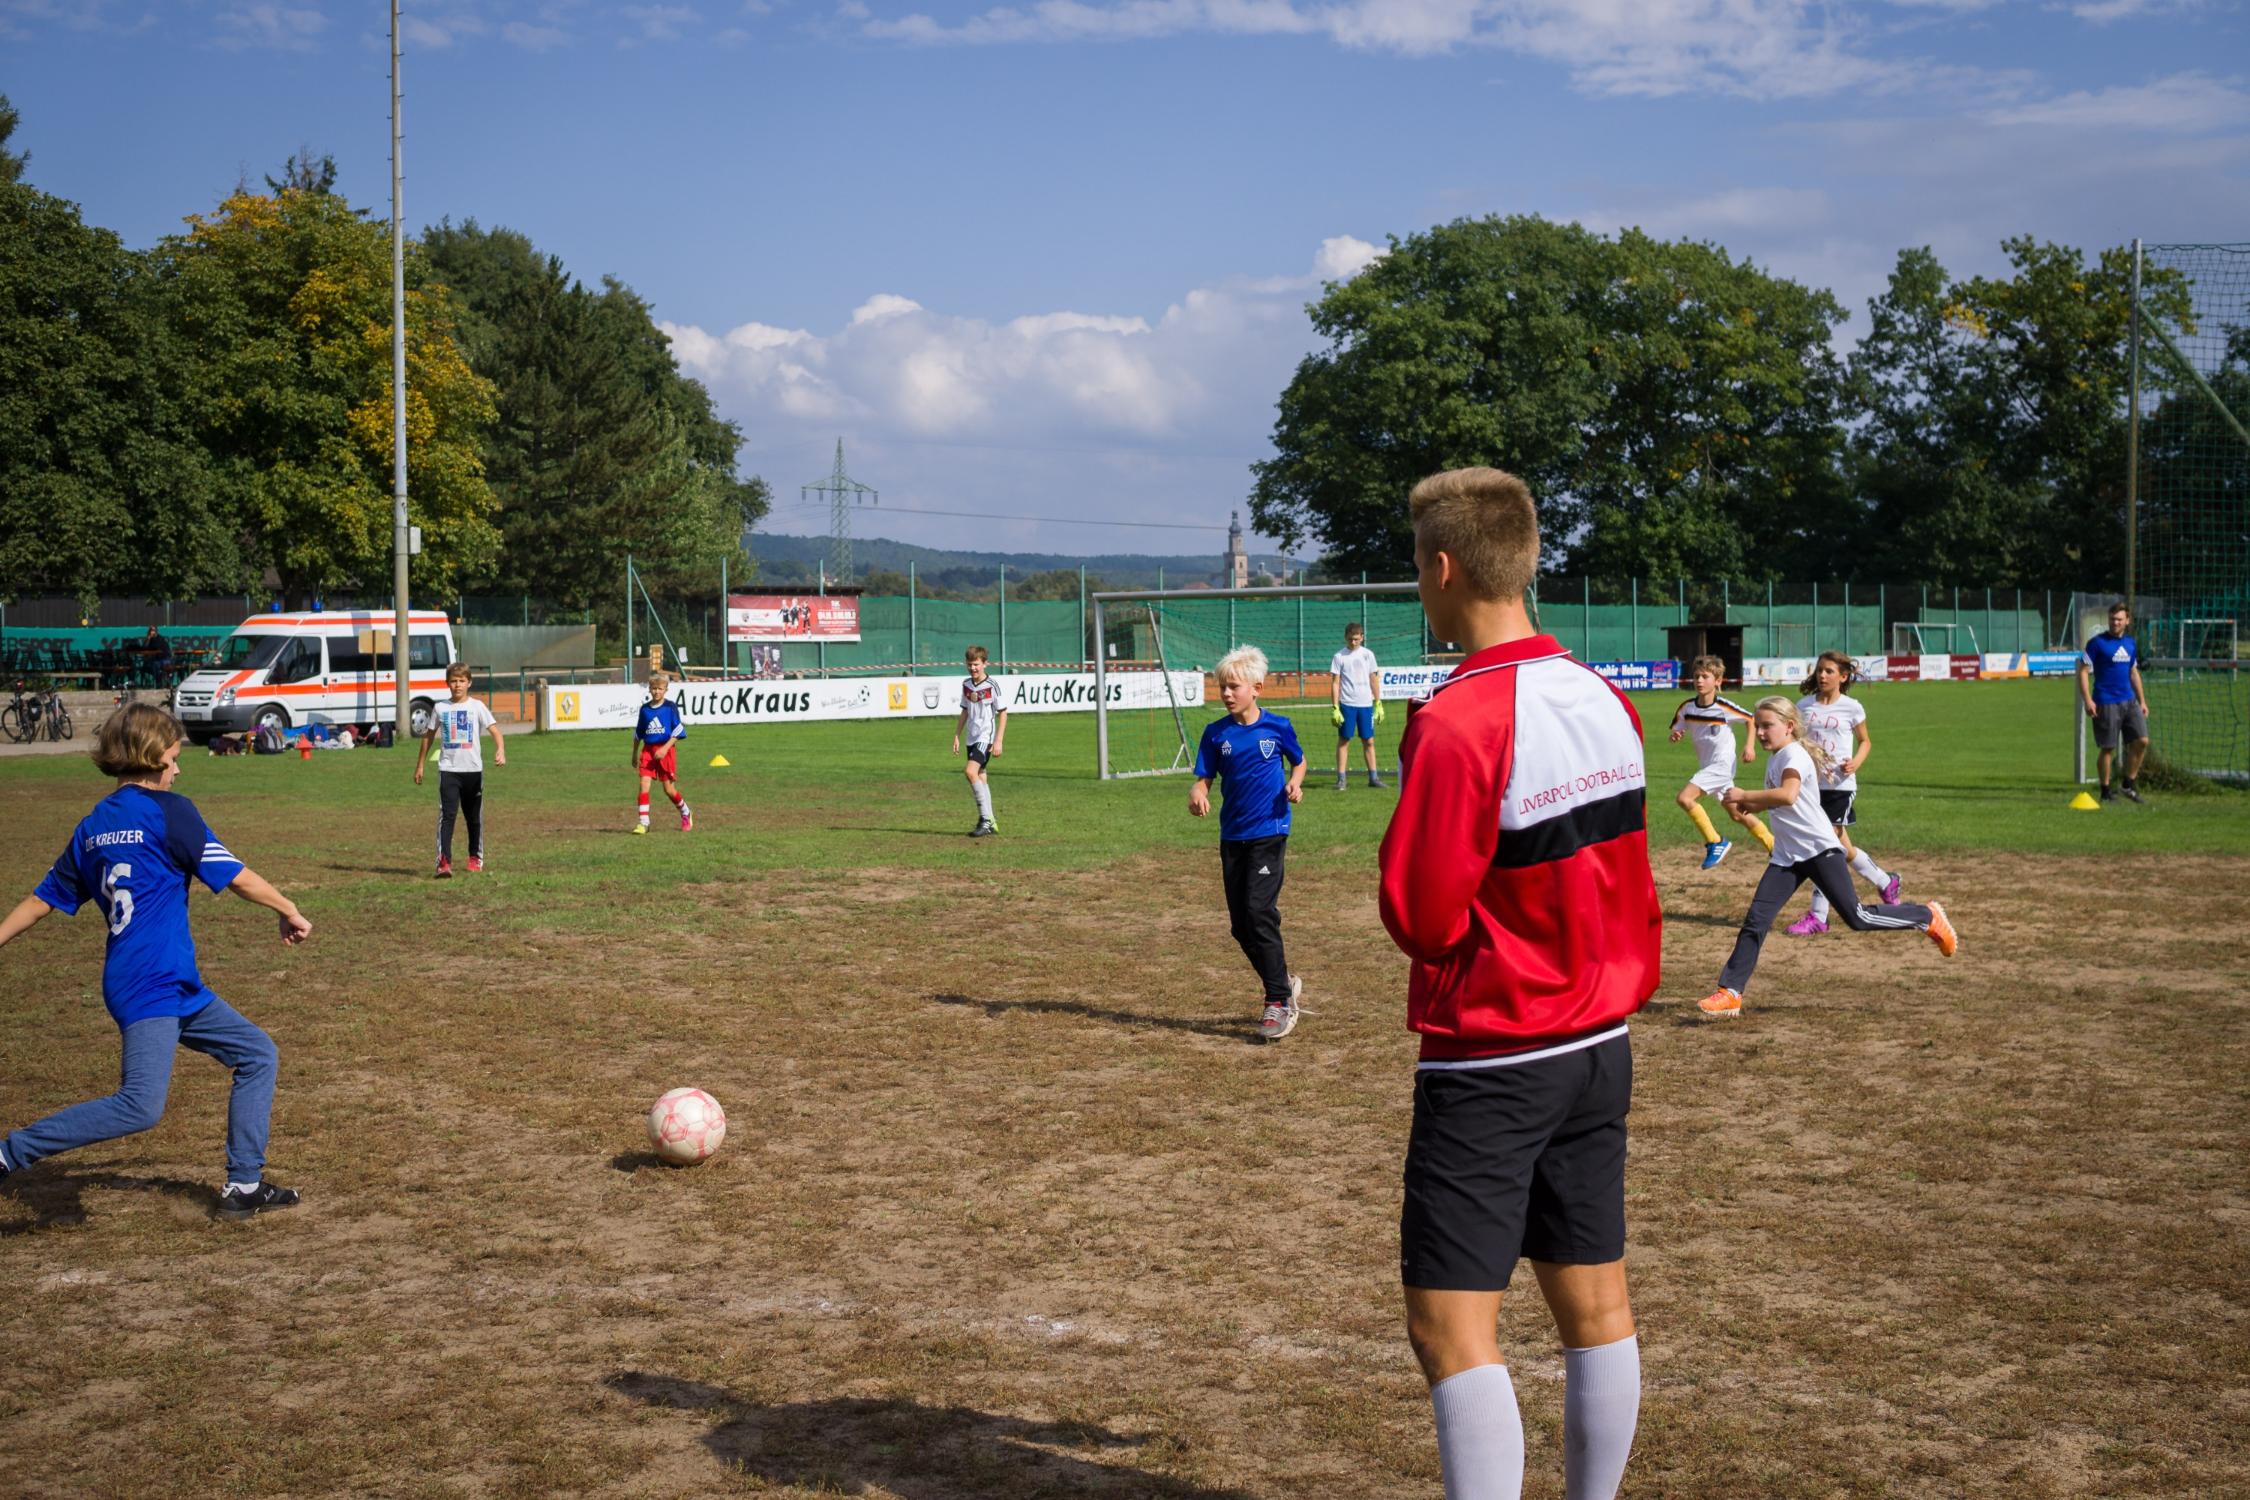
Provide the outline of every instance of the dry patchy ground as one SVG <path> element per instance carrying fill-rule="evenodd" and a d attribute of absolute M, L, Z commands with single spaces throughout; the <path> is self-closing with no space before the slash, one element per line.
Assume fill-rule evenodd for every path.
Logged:
<path fill-rule="evenodd" d="M 199 906 L 208 978 L 283 1043 L 273 1174 L 306 1190 L 304 1208 L 241 1228 L 208 1219 L 225 1096 L 216 1068 L 183 1054 L 167 1121 L 152 1134 L 58 1159 L 0 1191 L 0 1492 L 12 1495 L 860 1495 L 900 1497 L 1433 1497 L 1438 1488 L 1427 1404 L 1399 1333 L 1395 1217 L 1413 1049 L 1401 1026 L 1401 975 L 1360 864 L 1309 859 L 1293 873 L 1284 909 L 1312 1015 L 1285 1045 L 1250 1043 L 1253 1003 L 1206 857 L 1084 874 L 785 873 L 726 880 L 608 910 L 537 910 L 500 871 L 448 894 L 453 919 L 400 943 L 392 924 L 321 899 L 322 868 L 306 864 L 316 946 L 285 957 L 248 913 Z M 2250 1494 L 2247 862 L 1922 859 L 1907 870 L 1913 894 L 1945 898 L 1965 937 L 1951 964 L 1911 934 L 1774 940 L 1739 1024 L 1691 1021 L 1746 901 L 1751 870 L 1665 859 L 1668 983 L 1637 1025 L 1630 1247 L 1648 1383 L 1628 1495 L 2044 1497 Z M 96 998 L 96 924 L 80 922 L 10 950 L 0 1075 L 8 1123 L 109 1087 L 116 1044 Z M 1560 1359 L 1527 1277 L 1503 1314 L 1526 1411 L 1532 1496 L 1559 1493 Z M 730 1109 L 728 1147 L 700 1170 L 666 1171 L 643 1152 L 639 1115 L 662 1088 L 706 1086 Z"/>

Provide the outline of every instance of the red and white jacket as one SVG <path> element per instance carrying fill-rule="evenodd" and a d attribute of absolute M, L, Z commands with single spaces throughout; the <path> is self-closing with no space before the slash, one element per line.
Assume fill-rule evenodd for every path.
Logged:
<path fill-rule="evenodd" d="M 1624 695 L 1546 635 L 1488 648 L 1468 658 L 1410 720 L 1401 748 L 1400 799 L 1380 851 L 1380 908 L 1387 929 L 1412 962 L 1407 1024 L 1422 1035 L 1422 1064 L 1440 1067 L 1505 1062 L 1606 1039 L 1653 993 L 1659 981 L 1662 915 L 1647 852 L 1644 753 L 1639 719 Z"/>

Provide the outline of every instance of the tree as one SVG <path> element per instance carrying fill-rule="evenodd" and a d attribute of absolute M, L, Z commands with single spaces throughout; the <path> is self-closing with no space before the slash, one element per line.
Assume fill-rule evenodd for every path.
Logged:
<path fill-rule="evenodd" d="M 1870 331 L 1852 358 L 1852 376 L 1866 418 L 1855 439 L 1854 472 L 1861 501 L 1853 548 L 1867 576 L 1949 583 L 2071 588 L 2122 576 L 2132 263 L 2129 249 L 2110 249 L 2089 266 L 2080 251 L 2021 238 L 2004 242 L 2014 275 L 1953 281 L 1927 248 L 1902 251 L 1886 292 L 1870 303 Z M 2186 290 L 2176 275 L 2155 274 L 2143 286 L 2148 306 L 2173 316 L 2186 311 Z"/>
<path fill-rule="evenodd" d="M 1251 507 L 1258 529 L 1292 547 L 1308 537 L 1321 544 L 1328 573 L 1398 575 L 1411 567 L 1411 529 L 1404 499 L 1417 479 L 1443 469 L 1486 463 L 1520 474 L 1540 497 L 1548 566 L 1626 575 L 1742 575 L 1757 566 L 1758 535 L 1745 524 L 1782 525 L 1839 494 L 1841 369 L 1828 344 L 1843 311 L 1829 295 L 1764 273 L 1709 244 L 1658 241 L 1632 230 L 1612 240 L 1577 226 L 1516 217 L 1457 221 L 1399 242 L 1354 280 L 1332 286 L 1308 311 L 1329 347 L 1305 360 L 1279 401 L 1272 459 L 1256 464 Z"/>
<path fill-rule="evenodd" d="M 583 605 L 608 596 L 628 551 L 653 590 L 715 589 L 723 559 L 734 581 L 754 576 L 740 537 L 767 508 L 765 485 L 736 474 L 740 430 L 716 417 L 703 386 L 679 374 L 667 340 L 635 293 L 612 279 L 596 294 L 568 275 L 558 258 L 540 255 L 523 234 L 442 222 L 424 234 L 424 255 L 457 303 L 470 362 L 496 380 L 499 418 L 484 443 L 503 539 L 495 576 L 499 586 Z"/>
<path fill-rule="evenodd" d="M 29 159 L 28 153 L 10 153 L 5 146 L 20 122 L 20 114 L 12 105 L 6 95 L 0 93 L 0 184 L 12 184 L 20 181 Z"/>
<path fill-rule="evenodd" d="M 39 191 L 16 176 L 22 160 L 0 149 L 0 595 L 42 588 L 73 594 L 90 609 L 106 591 L 136 588 L 161 599 L 244 585 L 247 570 L 237 549 L 232 515 L 222 503 L 189 421 L 184 398 L 192 364 L 168 325 L 172 290 L 145 260 L 125 250 L 113 233 L 83 224 L 75 205 Z M 0 99 L 0 148 L 14 125 L 15 113 Z"/>
<path fill-rule="evenodd" d="M 276 572 L 286 593 L 300 599 L 331 589 L 380 586 L 388 578 L 392 543 L 391 277 L 387 226 L 366 220 L 334 193 L 289 184 L 270 196 L 239 190 L 154 252 L 162 273 L 176 279 L 178 328 L 200 351 L 206 369 L 196 408 L 200 434 L 222 484 L 238 498 L 250 557 Z M 491 387 L 472 372 L 454 340 L 449 299 L 420 285 L 421 267 L 409 258 L 407 422 L 410 517 L 423 531 L 424 549 L 413 565 L 414 588 L 425 595 L 447 593 L 488 565 L 498 542 L 477 439 L 493 416 Z"/>

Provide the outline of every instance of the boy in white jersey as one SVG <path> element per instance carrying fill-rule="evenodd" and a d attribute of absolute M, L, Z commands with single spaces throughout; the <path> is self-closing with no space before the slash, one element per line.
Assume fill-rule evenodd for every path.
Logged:
<path fill-rule="evenodd" d="M 1856 677 L 1856 663 L 1842 651 L 1827 651 L 1819 657 L 1796 706 L 1805 740 L 1826 752 L 1819 799 L 1850 869 L 1876 887 L 1884 904 L 1897 904 L 1903 886 L 1900 875 L 1883 870 L 1866 850 L 1855 846 L 1849 829 L 1856 821 L 1856 773 L 1872 750 L 1865 706 L 1848 691 Z M 1815 935 L 1827 932 L 1832 900 L 1817 885 L 1809 912 L 1787 928 L 1788 935 Z"/>
<path fill-rule="evenodd" d="M 968 836 L 978 839 L 997 834 L 987 773 L 990 759 L 1002 753 L 1007 709 L 1000 699 L 997 683 L 987 675 L 988 655 L 986 648 L 978 645 L 968 648 L 964 658 L 969 672 L 962 686 L 961 706 L 953 742 L 954 753 L 966 752 L 964 771 L 977 808 L 977 821 Z"/>
<path fill-rule="evenodd" d="M 1361 740 L 1368 784 L 1373 789 L 1383 788 L 1374 743 L 1374 726 L 1384 720 L 1378 663 L 1372 651 L 1365 647 L 1364 627 L 1357 622 L 1345 626 L 1345 649 L 1333 655 L 1330 670 L 1332 689 L 1332 720 L 1339 731 L 1335 791 L 1346 790 L 1349 745 L 1355 736 Z"/>
<path fill-rule="evenodd" d="M 1731 849 L 1731 840 L 1722 839 L 1698 801 L 1706 793 L 1718 797 L 1734 786 L 1734 725 L 1750 725 L 1753 715 L 1719 693 L 1724 680 L 1725 662 L 1716 656 L 1703 655 L 1690 662 L 1690 676 L 1695 695 L 1677 708 L 1668 738 L 1674 743 L 1691 734 L 1700 766 L 1675 799 L 1705 838 L 1705 855 L 1701 868 L 1708 870 L 1717 866 Z M 1775 840 L 1756 816 L 1722 802 L 1731 816 L 1746 828 L 1770 851 Z M 1747 765 L 1755 759 L 1755 738 L 1745 741 L 1740 760 Z"/>
<path fill-rule="evenodd" d="M 457 812 L 466 818 L 469 851 L 466 868 L 472 873 L 484 870 L 481 734 L 489 731 L 495 744 L 495 765 L 505 766 L 504 738 L 488 706 L 470 696 L 471 672 L 466 663 L 454 662 L 446 671 L 449 701 L 434 708 L 418 752 L 413 779 L 420 786 L 432 743 L 439 743 L 440 802 L 436 879 L 452 877 L 452 837 Z"/>
<path fill-rule="evenodd" d="M 1762 791 L 1728 790 L 1723 799 L 1731 806 L 1770 810 L 1776 843 L 1715 991 L 1698 1004 L 1705 1019 L 1738 1018 L 1743 997 L 1771 924 L 1798 887 L 1808 880 L 1827 893 L 1843 923 L 1857 931 L 1923 931 L 1948 959 L 1957 951 L 1957 935 L 1941 905 L 1893 904 L 1861 906 L 1835 830 L 1813 792 L 1832 764 L 1820 743 L 1802 738 L 1799 712 L 1786 697 L 1772 696 L 1758 701 L 1754 719 L 1756 737 L 1771 753 Z"/>

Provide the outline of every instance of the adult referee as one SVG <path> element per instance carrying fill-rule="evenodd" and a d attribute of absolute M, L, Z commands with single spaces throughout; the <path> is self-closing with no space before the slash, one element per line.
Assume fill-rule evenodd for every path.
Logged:
<path fill-rule="evenodd" d="M 2124 753 L 2122 791 L 2125 798 L 2137 804 L 2143 801 L 2135 783 L 2150 743 L 2147 725 L 2149 710 L 2138 662 L 2137 642 L 2128 632 L 2132 619 L 2129 603 L 2121 600 L 2110 607 L 2107 630 L 2088 639 L 2076 674 L 2082 703 L 2093 723 L 2097 747 L 2101 801 L 2114 800 L 2111 776 L 2113 758 L 2122 741 Z"/>

